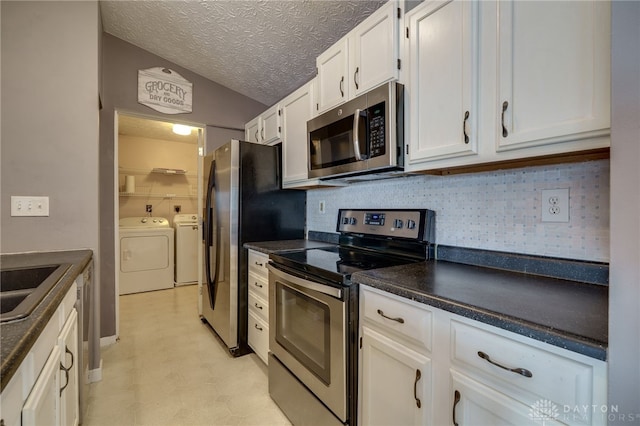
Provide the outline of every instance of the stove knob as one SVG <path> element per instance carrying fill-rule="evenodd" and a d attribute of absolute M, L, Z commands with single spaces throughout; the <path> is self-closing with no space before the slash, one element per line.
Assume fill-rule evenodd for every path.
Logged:
<path fill-rule="evenodd" d="M 352 217 L 350 218 L 349 219 L 349 224 L 352 225 L 356 225 L 357 221 L 356 218 Z"/>
<path fill-rule="evenodd" d="M 411 220 L 408 220 L 407 223 L 407 228 L 410 229 L 415 229 L 416 225 L 415 221 Z"/>
<path fill-rule="evenodd" d="M 153 223 L 157 223 L 159 221 L 157 219 L 153 219 Z"/>
<path fill-rule="evenodd" d="M 142 224 L 143 223 L 147 223 L 148 219 L 146 218 L 142 218 L 144 219 L 141 219 Z"/>
<path fill-rule="evenodd" d="M 394 227 L 398 229 L 402 229 L 403 225 L 403 221 L 400 219 L 395 219 L 394 222 Z"/>

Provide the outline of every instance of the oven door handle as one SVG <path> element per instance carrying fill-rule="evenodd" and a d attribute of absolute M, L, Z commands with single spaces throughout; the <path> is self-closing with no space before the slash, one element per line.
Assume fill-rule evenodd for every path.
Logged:
<path fill-rule="evenodd" d="M 334 297 L 341 299 L 342 297 L 342 289 L 325 285 L 300 278 L 280 270 L 276 266 L 269 262 L 267 265 L 268 270 L 276 276 L 281 279 L 301 287 Z"/>

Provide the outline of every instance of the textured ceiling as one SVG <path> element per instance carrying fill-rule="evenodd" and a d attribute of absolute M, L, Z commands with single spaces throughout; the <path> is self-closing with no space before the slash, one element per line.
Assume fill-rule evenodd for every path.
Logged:
<path fill-rule="evenodd" d="M 378 0 L 261 0 L 247 1 L 225 0 L 185 0 L 139 1 L 100 1 L 104 31 L 269 106 L 273 104 L 312 78 L 316 73 L 315 58 L 385 2 Z"/>

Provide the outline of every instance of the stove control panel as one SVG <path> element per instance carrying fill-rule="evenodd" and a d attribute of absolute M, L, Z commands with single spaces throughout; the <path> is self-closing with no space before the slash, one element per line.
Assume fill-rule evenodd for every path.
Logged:
<path fill-rule="evenodd" d="M 435 220 L 435 212 L 424 209 L 402 210 L 378 210 L 356 209 L 341 209 L 339 212 L 337 231 L 343 233 L 353 233 L 398 238 L 406 238 L 418 240 L 423 240 L 428 237 L 424 231 L 425 229 L 429 230 Z"/>

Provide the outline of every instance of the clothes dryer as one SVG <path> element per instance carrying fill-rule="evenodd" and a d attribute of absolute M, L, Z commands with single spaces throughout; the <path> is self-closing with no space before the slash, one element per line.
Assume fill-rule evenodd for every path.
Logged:
<path fill-rule="evenodd" d="M 171 288 L 175 285 L 173 279 L 174 273 L 174 229 L 169 225 L 169 221 L 165 218 L 159 217 L 131 217 L 120 219 L 119 224 L 120 254 L 119 295 Z"/>
<path fill-rule="evenodd" d="M 197 215 L 193 214 L 176 214 L 173 219 L 173 224 L 175 231 L 175 282 L 177 286 L 181 285 L 196 284 L 198 280 L 198 251 L 201 239 L 200 234 Z"/>

